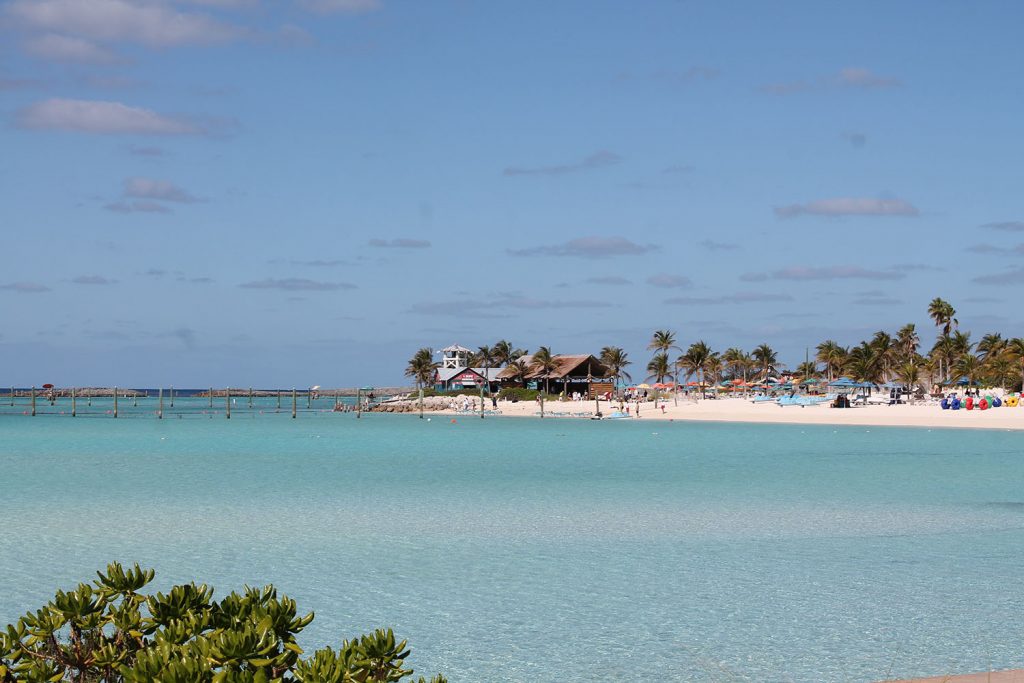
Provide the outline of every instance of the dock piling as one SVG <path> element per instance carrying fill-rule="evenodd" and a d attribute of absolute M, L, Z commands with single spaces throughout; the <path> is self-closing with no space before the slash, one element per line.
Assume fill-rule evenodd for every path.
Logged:
<path fill-rule="evenodd" d="M 295 419 L 297 415 L 297 393 L 295 388 L 293 386 L 292 393 L 292 418 Z"/>
<path fill-rule="evenodd" d="M 76 416 L 76 410 L 77 406 L 76 399 L 76 391 L 73 386 L 71 389 L 71 416 L 74 417 Z"/>
<path fill-rule="evenodd" d="M 226 419 L 230 419 L 231 415 L 231 393 L 230 388 L 227 388 L 225 395 L 226 415 Z"/>
<path fill-rule="evenodd" d="M 117 387 L 113 387 L 113 417 L 116 418 L 118 417 L 118 391 Z"/>
<path fill-rule="evenodd" d="M 158 408 L 157 415 L 158 419 L 162 419 L 163 415 L 164 408 L 163 391 L 162 386 L 158 392 Z"/>
<path fill-rule="evenodd" d="M 31 416 L 36 416 L 36 392 L 35 387 L 31 387 Z"/>
<path fill-rule="evenodd" d="M 174 389 L 172 385 L 169 389 L 170 408 L 174 409 Z"/>
<path fill-rule="evenodd" d="M 248 393 L 248 397 L 249 407 L 250 411 L 253 407 L 253 391 L 252 387 L 250 387 Z"/>

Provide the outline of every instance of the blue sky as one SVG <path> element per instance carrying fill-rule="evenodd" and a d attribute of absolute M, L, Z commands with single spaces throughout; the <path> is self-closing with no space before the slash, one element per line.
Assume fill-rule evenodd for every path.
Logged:
<path fill-rule="evenodd" d="M 0 3 L 0 225 L 4 257 L 0 266 L 0 382 L 7 384 L 342 386 L 399 383 L 405 362 L 419 346 L 480 345 L 505 337 L 518 346 L 573 353 L 621 344 L 641 368 L 652 329 L 673 328 L 684 345 L 702 338 L 718 349 L 768 342 L 792 365 L 824 337 L 852 344 L 876 331 L 915 322 L 930 343 L 927 301 L 941 295 L 957 307 L 962 329 L 1024 335 L 1024 231 L 1021 6 L 1018 2 L 955 3 L 439 2 L 384 0 L 7 0 Z"/>

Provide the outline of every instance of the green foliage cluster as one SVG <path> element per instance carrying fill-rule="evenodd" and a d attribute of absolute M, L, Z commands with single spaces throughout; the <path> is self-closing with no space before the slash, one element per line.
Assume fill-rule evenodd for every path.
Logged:
<path fill-rule="evenodd" d="M 424 397 L 452 397 L 465 395 L 479 398 L 480 392 L 479 388 L 473 389 L 465 389 L 445 391 L 438 391 L 434 389 L 424 389 L 423 392 Z M 412 397 L 414 399 L 418 397 L 418 393 L 413 392 Z"/>
<path fill-rule="evenodd" d="M 275 587 L 245 588 L 241 594 L 233 592 L 217 603 L 212 600 L 213 588 L 193 583 L 175 586 L 167 593 L 139 593 L 154 578 L 154 571 L 137 566 L 127 570 L 115 562 L 91 584 L 83 583 L 70 592 L 58 591 L 53 600 L 0 632 L 0 682 L 163 683 L 391 683 L 413 675 L 403 664 L 410 651 L 389 629 L 343 641 L 339 649 L 324 648 L 305 658 L 295 636 L 313 621 L 314 614 L 298 616 L 295 601 L 277 594 Z M 444 678 L 436 675 L 430 683 L 446 683 Z"/>
<path fill-rule="evenodd" d="M 518 387 L 507 387 L 500 390 L 497 395 L 499 400 L 535 401 L 539 395 L 544 394 L 546 401 L 554 401 L 559 399 L 559 395 L 555 394 L 545 394 L 541 390 Z"/>

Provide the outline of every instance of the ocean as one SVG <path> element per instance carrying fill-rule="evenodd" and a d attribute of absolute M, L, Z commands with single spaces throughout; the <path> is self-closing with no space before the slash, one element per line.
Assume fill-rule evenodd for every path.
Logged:
<path fill-rule="evenodd" d="M 276 414 L 276 401 L 225 418 L 190 409 L 181 419 L 154 420 L 150 409 L 114 421 L 98 403 L 92 417 L 0 415 L 0 626 L 116 560 L 156 568 L 156 588 L 193 580 L 214 585 L 221 596 L 233 589 L 272 582 L 317 617 L 300 639 L 307 650 L 385 625 L 409 640 L 416 674 L 444 673 L 453 681 L 874 681 L 886 678 L 1020 666 L 1024 621 L 1024 451 L 1021 433 L 884 428 L 522 419 L 363 414 L 311 411 L 290 420 L 290 403 Z"/>

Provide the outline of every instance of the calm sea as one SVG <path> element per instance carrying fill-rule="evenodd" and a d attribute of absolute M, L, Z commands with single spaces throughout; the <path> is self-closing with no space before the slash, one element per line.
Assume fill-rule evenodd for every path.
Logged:
<path fill-rule="evenodd" d="M 417 673 L 445 672 L 453 681 L 870 681 L 897 676 L 1024 665 L 1024 434 L 1000 432 L 473 418 L 419 420 L 414 416 L 305 413 L 295 420 L 266 406 L 225 419 L 191 411 L 187 418 L 156 420 L 144 409 L 134 419 L 86 418 L 0 414 L 0 626 L 116 559 L 155 567 L 158 587 L 196 579 L 226 592 L 243 584 L 273 583 L 318 615 L 302 641 L 311 648 L 386 624 L 411 641 Z"/>

